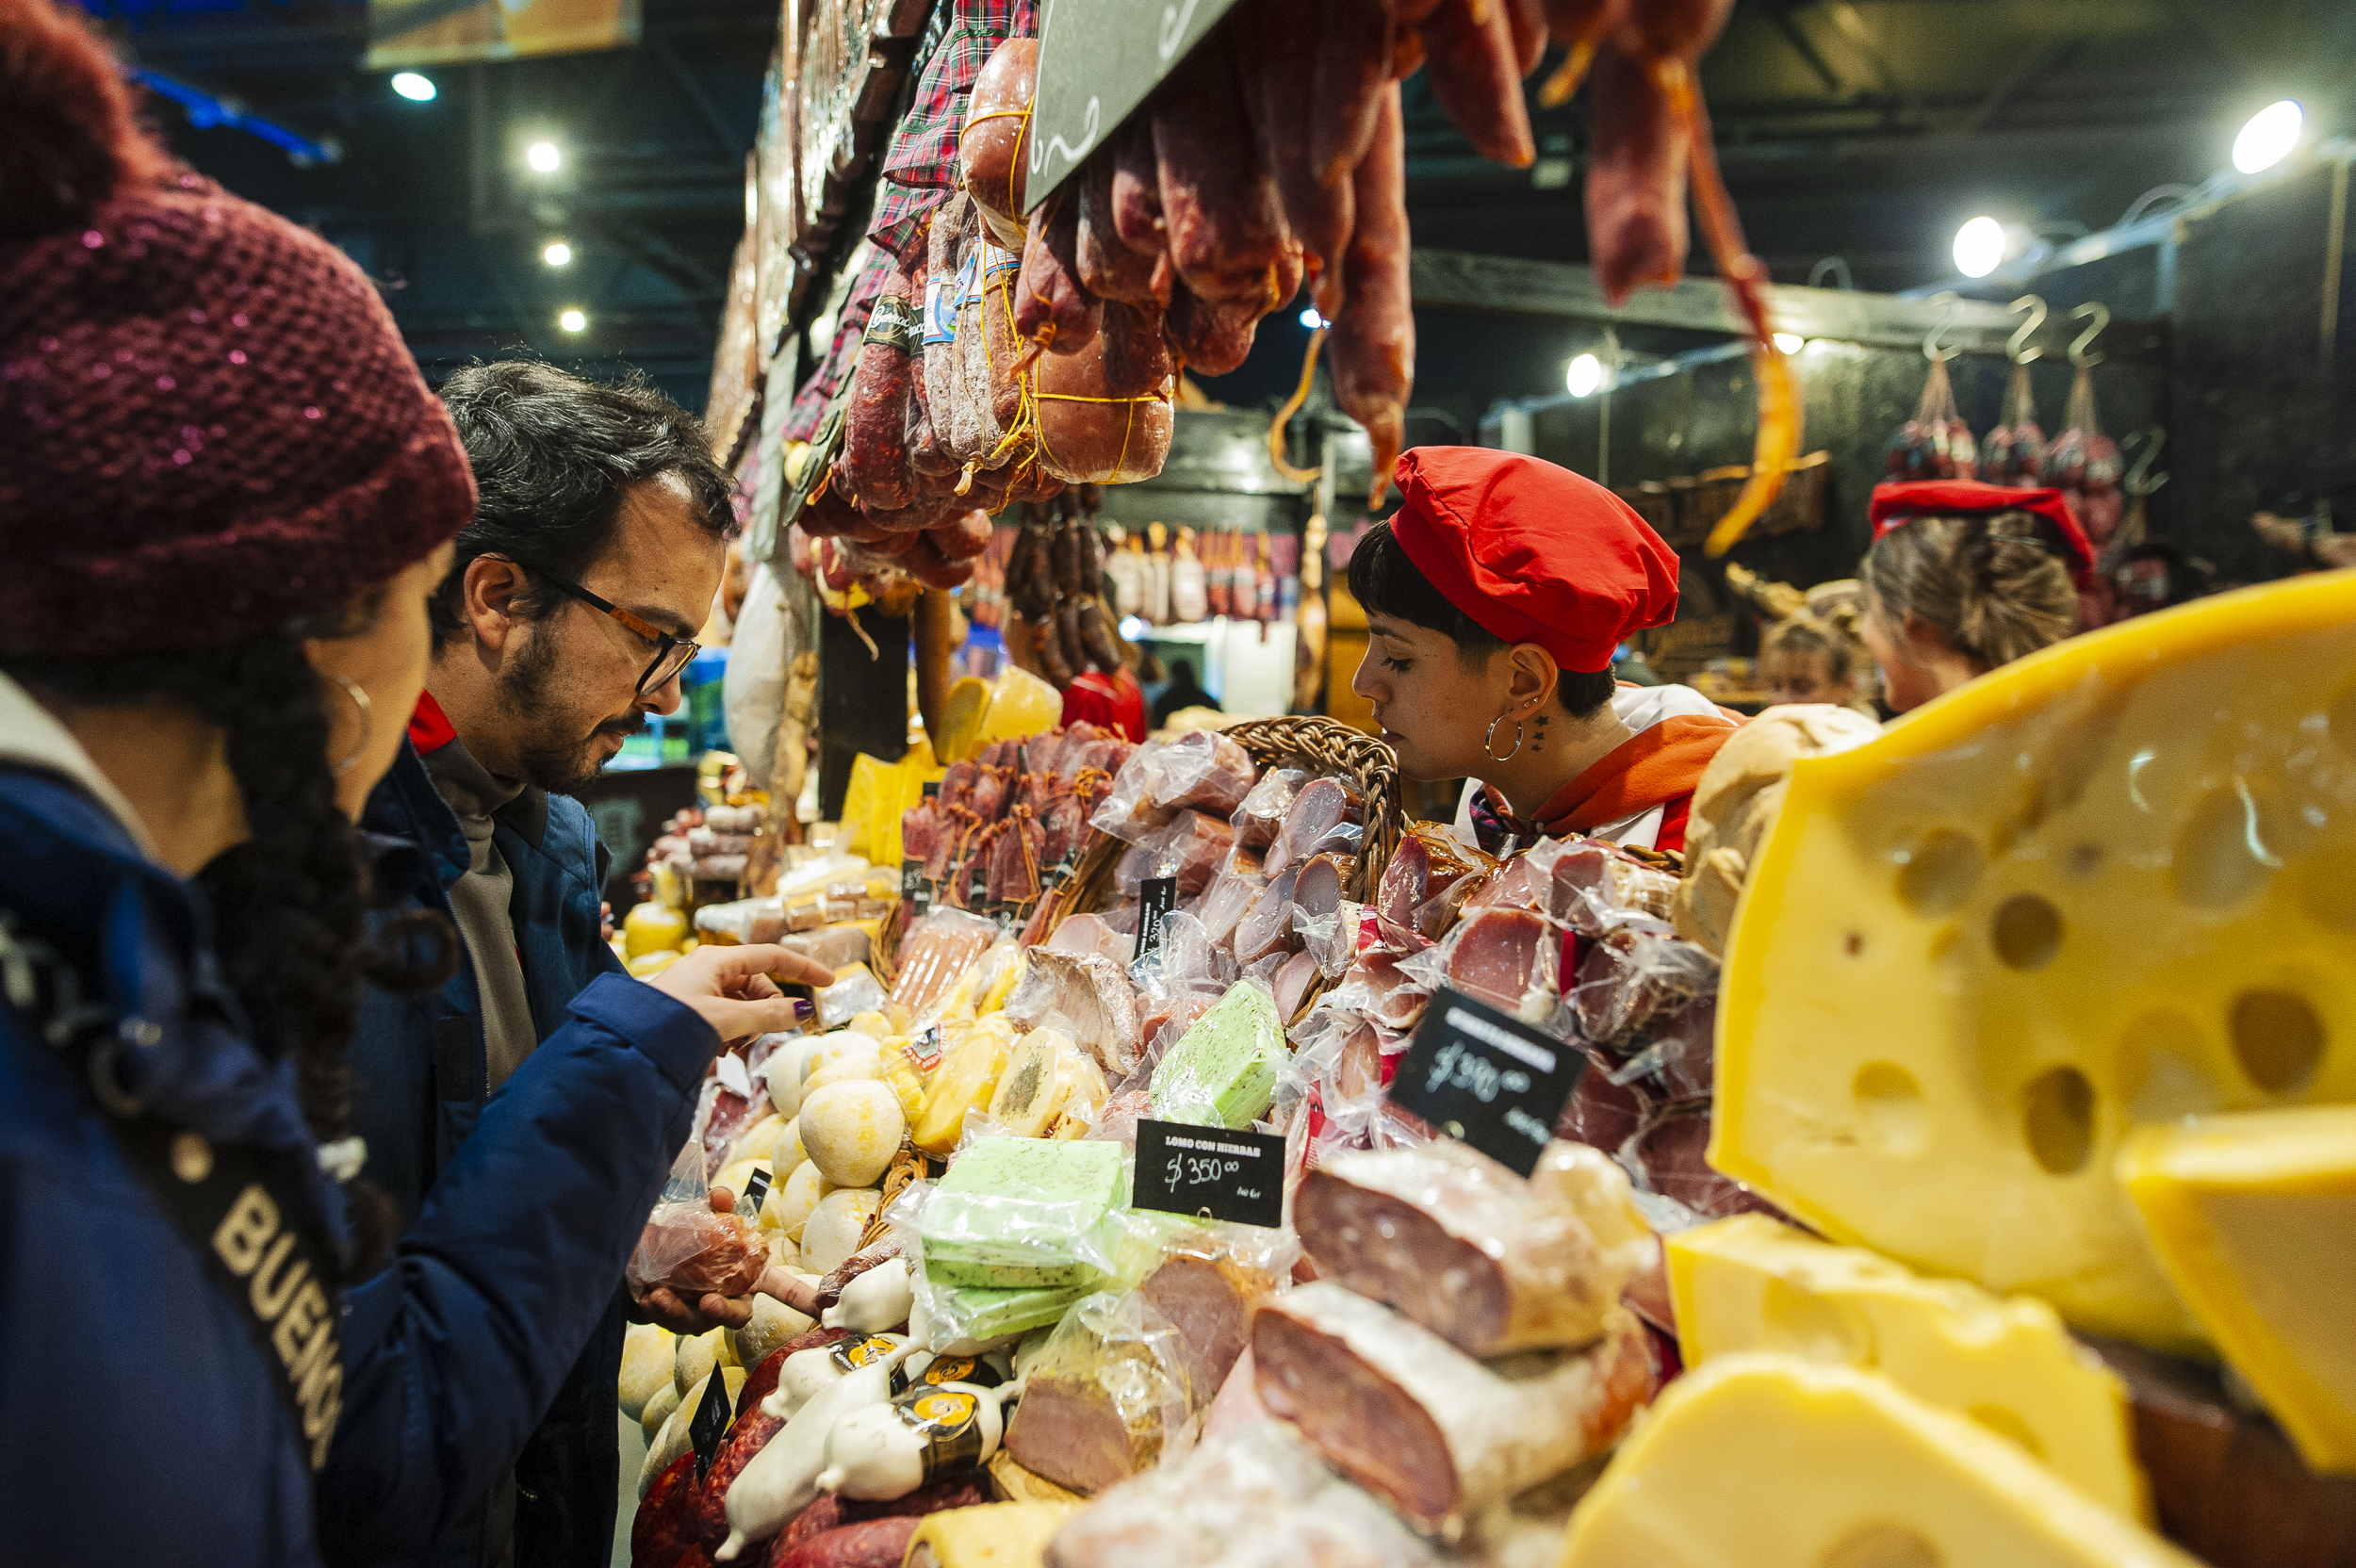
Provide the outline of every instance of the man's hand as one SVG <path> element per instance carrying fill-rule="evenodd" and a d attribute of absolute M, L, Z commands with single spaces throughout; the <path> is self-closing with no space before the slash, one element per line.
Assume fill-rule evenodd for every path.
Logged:
<path fill-rule="evenodd" d="M 773 976 L 790 982 L 824 986 L 832 982 L 832 972 L 817 962 L 777 944 L 707 945 L 676 960 L 647 983 L 697 1012 L 726 1042 L 794 1027 L 797 1020 L 794 1002 L 783 997 Z"/>
<path fill-rule="evenodd" d="M 639 1298 L 637 1304 L 646 1318 L 678 1334 L 693 1336 L 716 1328 L 741 1329 L 750 1323 L 752 1313 L 751 1296 L 731 1298 L 713 1293 L 705 1294 L 692 1305 L 668 1287 L 657 1286 Z M 733 1214 L 735 1205 L 733 1193 L 727 1187 L 713 1187 L 710 1195 L 714 1213 Z M 769 1282 L 765 1276 L 759 1288 L 765 1289 Z M 769 1274 L 781 1272 L 773 1268 Z"/>
<path fill-rule="evenodd" d="M 822 1310 L 816 1286 L 796 1277 L 783 1266 L 774 1265 L 767 1268 L 755 1288 L 756 1293 L 769 1297 L 814 1320 L 820 1316 Z"/>

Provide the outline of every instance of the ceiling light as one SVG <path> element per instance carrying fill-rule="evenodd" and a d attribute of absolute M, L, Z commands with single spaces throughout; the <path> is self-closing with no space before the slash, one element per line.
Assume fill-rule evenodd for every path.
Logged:
<path fill-rule="evenodd" d="M 2303 112 L 2299 102 L 2285 98 L 2260 110 L 2245 123 L 2233 144 L 2232 160 L 2236 170 L 2244 173 L 2255 173 L 2270 168 L 2282 160 L 2298 144 L 2303 125 Z"/>
<path fill-rule="evenodd" d="M 413 72 L 401 72 L 390 77 L 390 85 L 395 92 L 408 100 L 420 103 L 433 101 L 436 96 L 436 86 L 428 76 Z"/>
<path fill-rule="evenodd" d="M 1795 355 L 1804 346 L 1805 339 L 1799 335 L 1786 332 L 1779 332 L 1772 335 L 1772 339 L 1775 348 L 1785 355 Z"/>
<path fill-rule="evenodd" d="M 1303 309 L 1300 314 L 1299 320 L 1304 328 L 1314 330 L 1330 325 L 1313 306 Z"/>
<path fill-rule="evenodd" d="M 531 144 L 526 153 L 526 161 L 531 169 L 540 173 L 551 173 L 560 167 L 562 156 L 560 150 L 554 142 L 543 140 Z"/>
<path fill-rule="evenodd" d="M 1594 353 L 1580 353 L 1570 362 L 1565 376 L 1566 390 L 1575 398 L 1585 398 L 1598 389 L 1603 380 L 1603 365 Z"/>
<path fill-rule="evenodd" d="M 1972 278 L 1984 277 L 1994 271 L 2003 262 L 2007 246 L 2007 237 L 2002 224 L 1992 217 L 1977 216 L 1968 220 L 1956 231 L 1952 249 L 1954 263 L 1963 276 Z"/>
<path fill-rule="evenodd" d="M 558 319 L 560 327 L 567 333 L 579 333 L 586 330 L 587 318 L 582 311 L 575 308 L 565 310 L 561 313 Z"/>
<path fill-rule="evenodd" d="M 545 249 L 543 253 L 545 263 L 551 267 L 562 267 L 567 265 L 572 258 L 572 253 L 568 244 L 561 241 L 549 243 Z"/>

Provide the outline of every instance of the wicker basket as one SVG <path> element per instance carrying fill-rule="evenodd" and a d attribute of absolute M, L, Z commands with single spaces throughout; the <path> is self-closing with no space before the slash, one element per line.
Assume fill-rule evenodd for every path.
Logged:
<path fill-rule="evenodd" d="M 1222 731 L 1246 748 L 1257 771 L 1286 764 L 1301 766 L 1315 775 L 1346 777 L 1357 785 L 1365 804 L 1365 831 L 1347 897 L 1357 904 L 1370 902 L 1403 832 L 1403 814 L 1396 757 L 1383 743 L 1334 720 L 1319 717 L 1286 717 L 1241 721 Z M 1044 941 L 1071 914 L 1104 911 L 1113 900 L 1117 864 L 1130 845 L 1109 834 L 1095 833 L 1070 878 L 1027 939 Z M 1320 979 L 1304 999 L 1304 1011 L 1330 984 Z"/>

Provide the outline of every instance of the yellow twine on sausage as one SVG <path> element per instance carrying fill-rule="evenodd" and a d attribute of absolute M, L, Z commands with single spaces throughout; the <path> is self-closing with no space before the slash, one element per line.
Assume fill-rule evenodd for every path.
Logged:
<path fill-rule="evenodd" d="M 1293 394 L 1276 414 L 1268 433 L 1267 444 L 1271 464 L 1282 476 L 1290 482 L 1305 483 L 1317 481 L 1321 475 L 1321 467 L 1296 469 L 1288 462 L 1284 454 L 1284 433 L 1289 421 L 1304 404 L 1314 384 L 1315 367 L 1328 329 L 1321 323 L 1313 330 L 1308 345 L 1300 380 Z"/>

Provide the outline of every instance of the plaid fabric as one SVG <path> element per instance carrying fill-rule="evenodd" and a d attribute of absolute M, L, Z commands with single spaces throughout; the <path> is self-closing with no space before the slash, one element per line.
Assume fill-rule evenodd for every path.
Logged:
<path fill-rule="evenodd" d="M 973 84 L 998 43 L 1009 37 L 1037 35 L 1036 0 L 954 0 L 954 9 L 941 37 L 920 72 L 911 107 L 896 130 L 882 165 L 882 181 L 868 237 L 897 255 L 914 239 L 919 220 L 957 187 L 957 142 Z"/>
<path fill-rule="evenodd" d="M 894 258 L 879 248 L 870 248 L 867 258 L 852 280 L 839 312 L 834 338 L 825 360 L 797 394 L 782 433 L 783 439 L 807 441 L 816 433 L 827 409 L 854 371 L 868 320 Z"/>

